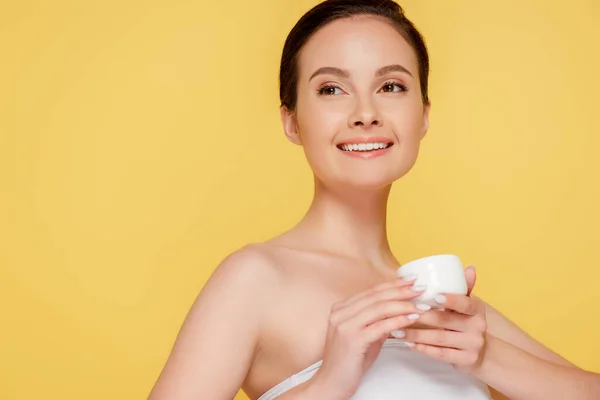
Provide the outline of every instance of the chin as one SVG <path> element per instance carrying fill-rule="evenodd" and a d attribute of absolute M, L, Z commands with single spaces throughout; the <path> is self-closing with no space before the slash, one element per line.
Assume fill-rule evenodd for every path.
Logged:
<path fill-rule="evenodd" d="M 326 187 L 336 191 L 373 191 L 385 189 L 409 173 L 412 169 L 417 160 L 418 150 L 410 151 L 403 151 L 390 154 L 370 160 L 357 160 L 345 157 L 341 159 L 336 157 L 332 158 L 321 156 L 315 156 L 311 168 L 317 179 Z"/>
<path fill-rule="evenodd" d="M 388 171 L 385 173 L 372 174 L 374 173 L 366 173 L 346 174 L 342 176 L 329 177 L 328 179 L 324 180 L 326 186 L 338 188 L 344 191 L 355 191 L 360 192 L 384 190 L 390 186 L 409 172 L 410 168 L 397 171 Z"/>

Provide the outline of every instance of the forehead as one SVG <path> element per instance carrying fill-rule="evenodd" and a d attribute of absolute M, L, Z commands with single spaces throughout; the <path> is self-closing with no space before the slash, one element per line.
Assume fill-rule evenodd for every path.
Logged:
<path fill-rule="evenodd" d="M 351 74 L 369 71 L 373 72 L 385 65 L 400 64 L 409 70 L 414 77 L 418 76 L 418 65 L 416 55 L 413 49 L 393 25 L 381 18 L 370 16 L 355 16 L 355 17 L 340 19 L 333 21 L 316 32 L 305 45 L 300 55 L 299 70 L 300 79 L 304 78 L 318 68 L 325 66 L 331 66 L 349 70 Z"/>

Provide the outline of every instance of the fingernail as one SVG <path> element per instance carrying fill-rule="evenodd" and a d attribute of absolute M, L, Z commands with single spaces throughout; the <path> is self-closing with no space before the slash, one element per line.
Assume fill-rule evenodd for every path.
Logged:
<path fill-rule="evenodd" d="M 416 308 L 423 311 L 427 311 L 431 309 L 431 306 L 430 306 L 426 304 L 418 304 L 417 303 Z"/>
<path fill-rule="evenodd" d="M 434 299 L 437 303 L 442 304 L 446 302 L 447 300 L 446 296 L 442 295 L 436 295 L 434 298 Z"/>
<path fill-rule="evenodd" d="M 399 339 L 404 338 L 406 335 L 405 331 L 401 330 L 391 331 L 392 336 Z"/>
<path fill-rule="evenodd" d="M 415 347 L 415 343 L 413 342 L 406 341 L 403 343 L 405 343 L 407 347 Z"/>
<path fill-rule="evenodd" d="M 420 316 L 421 315 L 414 313 L 416 314 L 410 314 L 406 317 L 410 320 L 415 320 L 419 318 Z"/>
<path fill-rule="evenodd" d="M 412 286 L 412 291 L 418 292 L 419 291 L 425 291 L 426 289 L 426 287 L 424 286 Z"/>
<path fill-rule="evenodd" d="M 402 277 L 402 279 L 405 281 L 412 281 L 416 280 L 417 276 L 415 275 L 407 275 Z"/>

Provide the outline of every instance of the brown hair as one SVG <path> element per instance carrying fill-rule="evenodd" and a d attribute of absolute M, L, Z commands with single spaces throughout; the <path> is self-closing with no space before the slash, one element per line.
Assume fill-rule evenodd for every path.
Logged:
<path fill-rule="evenodd" d="M 384 18 L 392 24 L 412 47 L 416 53 L 419 69 L 419 76 L 423 104 L 429 104 L 428 90 L 429 58 L 425 42 L 422 36 L 411 21 L 407 19 L 402 8 L 392 0 L 327 0 L 312 8 L 300 18 L 288 35 L 284 45 L 280 64 L 279 83 L 280 99 L 281 105 L 291 111 L 295 110 L 297 97 L 298 61 L 300 52 L 311 36 L 321 28 L 335 20 L 360 15 L 371 15 Z"/>

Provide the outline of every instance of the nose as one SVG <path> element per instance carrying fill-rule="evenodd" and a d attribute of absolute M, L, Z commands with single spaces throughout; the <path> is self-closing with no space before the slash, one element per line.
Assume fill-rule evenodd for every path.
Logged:
<path fill-rule="evenodd" d="M 381 126 L 382 122 L 381 118 L 377 111 L 376 107 L 369 101 L 362 101 L 357 104 L 356 108 L 352 114 L 349 119 L 348 124 L 351 128 L 354 127 L 370 128 L 371 127 Z"/>

